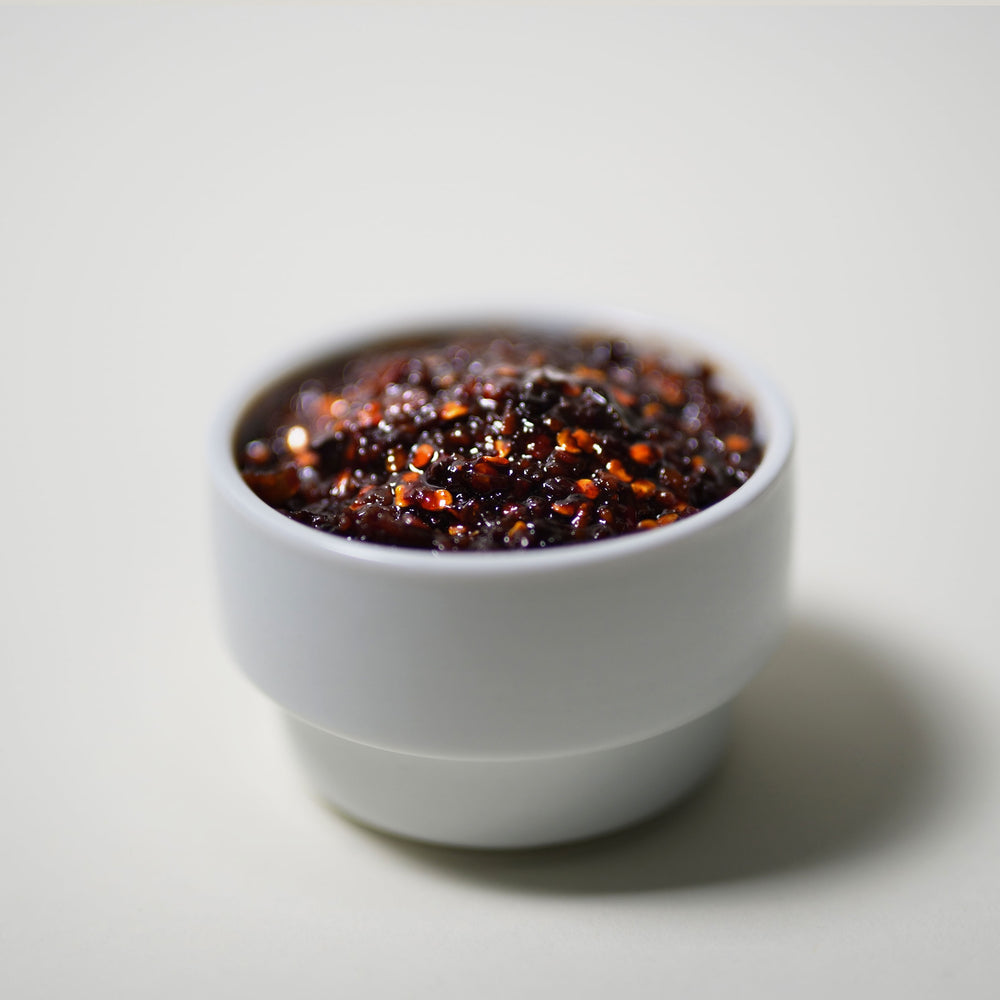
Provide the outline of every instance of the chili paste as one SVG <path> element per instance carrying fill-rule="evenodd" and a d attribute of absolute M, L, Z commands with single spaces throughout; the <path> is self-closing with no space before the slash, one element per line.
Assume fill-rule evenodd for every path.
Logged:
<path fill-rule="evenodd" d="M 338 362 L 296 383 L 276 406 L 255 416 L 236 456 L 245 482 L 264 501 L 296 522 L 330 533 L 367 542 L 435 550 L 495 550 L 550 547 L 611 537 L 664 526 L 691 516 L 729 496 L 751 475 L 763 456 L 750 405 L 722 391 L 710 364 L 683 365 L 609 336 L 558 338 L 518 330 L 432 339 L 380 349 Z"/>

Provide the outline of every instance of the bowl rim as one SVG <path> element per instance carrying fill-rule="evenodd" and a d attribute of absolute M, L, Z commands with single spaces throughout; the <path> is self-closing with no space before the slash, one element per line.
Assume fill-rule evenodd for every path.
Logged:
<path fill-rule="evenodd" d="M 376 570 L 472 576 L 571 570 L 667 549 L 730 518 L 769 492 L 791 460 L 796 428 L 784 394 L 755 361 L 694 323 L 621 306 L 489 303 L 403 310 L 340 322 L 293 350 L 279 354 L 236 381 L 216 413 L 209 434 L 208 461 L 212 484 L 228 505 L 276 542 L 318 556 Z M 640 343 L 651 343 L 693 359 L 702 358 L 717 365 L 726 381 L 731 373 L 740 393 L 751 397 L 758 423 L 767 429 L 762 461 L 746 482 L 726 498 L 691 517 L 661 528 L 603 539 L 540 549 L 481 551 L 441 551 L 390 546 L 333 535 L 291 520 L 258 498 L 240 476 L 234 453 L 236 430 L 257 399 L 306 366 L 434 328 L 485 327 L 493 325 L 570 331 L 600 328 Z"/>

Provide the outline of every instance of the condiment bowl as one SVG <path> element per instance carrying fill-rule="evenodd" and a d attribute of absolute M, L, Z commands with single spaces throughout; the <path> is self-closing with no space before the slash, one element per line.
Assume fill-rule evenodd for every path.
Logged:
<path fill-rule="evenodd" d="M 274 363 L 236 390 L 213 426 L 210 447 L 214 537 L 223 617 L 231 648 L 244 674 L 281 707 L 291 742 L 311 785 L 321 797 L 365 824 L 412 839 L 477 848 L 521 848 L 584 838 L 621 828 L 661 811 L 698 784 L 724 752 L 733 699 L 770 658 L 784 631 L 791 528 L 793 423 L 781 394 L 752 362 L 692 329 L 620 309 L 494 309 L 408 317 L 341 330 L 320 345 Z M 262 502 L 242 480 L 235 456 L 242 429 L 259 402 L 333 356 L 349 356 L 405 335 L 499 325 L 564 334 L 598 329 L 679 357 L 709 360 L 728 389 L 752 402 L 764 451 L 761 465 L 733 495 L 688 519 L 636 534 L 542 550 L 442 553 L 404 549 L 336 537 L 293 522 Z"/>

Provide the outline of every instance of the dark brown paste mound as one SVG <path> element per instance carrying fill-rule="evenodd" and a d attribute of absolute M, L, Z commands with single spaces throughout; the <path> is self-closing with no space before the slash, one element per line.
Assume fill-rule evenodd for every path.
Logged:
<path fill-rule="evenodd" d="M 670 524 L 719 502 L 745 482 L 762 458 L 750 406 L 721 392 L 708 365 L 680 368 L 614 339 L 551 339 L 519 333 L 494 337 L 470 336 L 437 343 L 425 341 L 356 358 L 300 384 L 275 414 L 262 414 L 237 456 L 246 482 L 262 500 L 296 521 L 331 533 L 373 543 L 441 550 L 488 550 L 544 547 L 605 538 Z"/>

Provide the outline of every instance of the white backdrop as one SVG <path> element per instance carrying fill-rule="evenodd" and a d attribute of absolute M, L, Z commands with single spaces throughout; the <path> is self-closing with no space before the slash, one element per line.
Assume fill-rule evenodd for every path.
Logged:
<path fill-rule="evenodd" d="M 997 980 L 1000 680 L 995 649 L 1000 445 L 995 402 L 1000 250 L 1000 13 L 992 9 L 703 9 L 601 4 L 249 4 L 0 7 L 0 407 L 3 447 L 0 667 L 0 992 L 9 997 L 346 996 L 937 996 L 988 997 Z M 303 792 L 269 707 L 238 675 L 217 633 L 205 522 L 204 439 L 213 408 L 234 377 L 274 353 L 357 314 L 503 296 L 619 303 L 697 320 L 757 357 L 786 388 L 799 417 L 799 497 L 793 625 L 785 648 L 743 699 L 733 751 L 719 776 L 695 799 L 664 819 L 606 841 L 530 855 L 471 855 L 403 844 L 352 826 Z"/>

